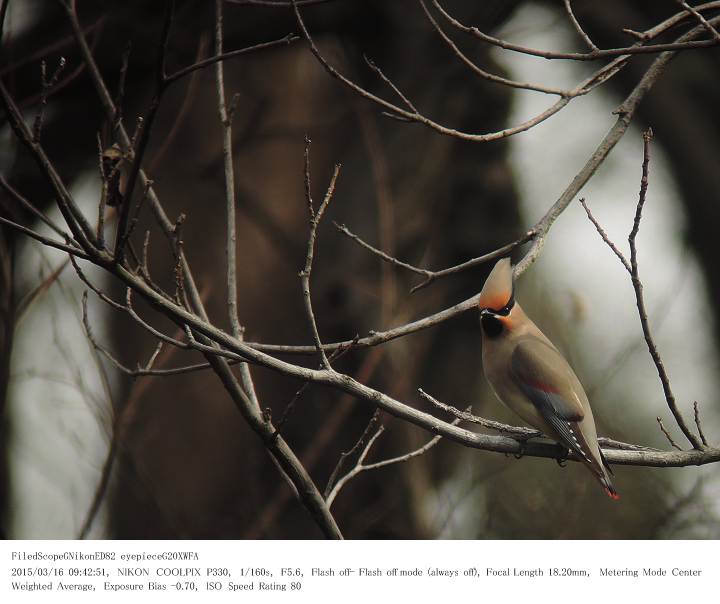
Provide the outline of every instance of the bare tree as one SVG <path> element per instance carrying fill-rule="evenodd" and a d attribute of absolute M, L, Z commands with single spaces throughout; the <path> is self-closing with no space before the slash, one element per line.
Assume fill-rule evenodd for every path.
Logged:
<path fill-rule="evenodd" d="M 323 10 L 325 2 L 277 2 L 233 1 L 228 4 L 257 5 L 292 16 L 299 36 L 289 32 L 250 46 L 227 51 L 224 35 L 227 18 L 224 0 L 215 0 L 211 55 L 171 71 L 169 67 L 176 12 L 175 2 L 167 1 L 159 30 L 152 96 L 142 116 L 132 125 L 124 107 L 124 77 L 129 67 L 129 53 L 124 54 L 117 94 L 113 94 L 97 62 L 75 0 L 59 0 L 81 61 L 77 65 L 91 81 L 108 130 L 97 135 L 101 196 L 92 219 L 85 214 L 45 144 L 44 118 L 49 97 L 62 93 L 67 63 L 62 59 L 54 69 L 41 62 L 40 94 L 34 103 L 19 102 L 5 71 L 0 82 L 1 104 L 16 139 L 37 165 L 37 173 L 47 182 L 63 222 L 55 221 L 2 177 L 3 200 L 2 225 L 67 254 L 79 278 L 95 296 L 154 339 L 153 354 L 132 370 L 94 336 L 86 296 L 83 300 L 85 330 L 94 347 L 118 370 L 134 379 L 212 372 L 291 490 L 327 538 L 342 538 L 342 531 L 330 508 L 343 486 L 362 471 L 376 470 L 423 455 L 443 438 L 469 448 L 519 456 L 578 461 L 575 456 L 527 429 L 477 417 L 444 404 L 420 390 L 423 399 L 455 416 L 450 422 L 336 368 L 336 359 L 349 352 L 378 348 L 440 325 L 477 307 L 477 294 L 417 319 L 400 321 L 395 327 L 330 342 L 322 340 L 324 315 L 315 311 L 312 284 L 322 221 L 334 206 L 343 202 L 343 171 L 336 164 L 319 205 L 313 198 L 312 184 L 317 179 L 309 136 L 304 135 L 303 173 L 284 176 L 303 183 L 308 224 L 304 251 L 294 259 L 300 268 L 298 288 L 303 300 L 309 344 L 247 342 L 237 299 L 248 285 L 241 283 L 239 265 L 256 260 L 238 256 L 238 193 L 233 129 L 237 127 L 238 96 L 227 95 L 225 64 L 238 56 L 254 57 L 288 45 L 303 46 L 327 73 L 349 91 L 360 112 L 377 109 L 406 128 L 422 125 L 438 136 L 481 145 L 523 133 L 562 111 L 573 100 L 604 86 L 638 59 L 651 57 L 641 76 L 616 111 L 616 121 L 583 166 L 541 219 L 496 249 L 446 268 L 430 269 L 401 260 L 396 251 L 373 246 L 343 224 L 335 224 L 338 231 L 393 270 L 407 271 L 422 278 L 410 291 L 416 291 L 522 249 L 514 274 L 520 278 L 540 255 L 553 226 L 626 133 L 643 99 L 650 94 L 675 55 L 686 52 L 706 52 L 720 43 L 715 1 L 692 7 L 683 2 L 676 13 L 644 31 L 625 30 L 633 43 L 617 48 L 601 48 L 585 33 L 568 0 L 563 3 L 567 19 L 589 50 L 582 52 L 551 52 L 510 43 L 456 19 L 440 2 L 419 0 L 418 13 L 467 74 L 502 88 L 529 90 L 556 98 L 545 111 L 519 124 L 506 124 L 492 132 L 464 131 L 426 113 L 379 64 L 367 59 L 368 70 L 387 91 L 386 96 L 372 91 L 331 61 L 316 41 L 304 13 Z M 169 215 L 153 180 L 148 152 L 163 107 L 175 84 L 207 68 L 214 73 L 216 111 L 220 121 L 222 160 L 224 200 L 224 318 L 208 313 L 201 289 L 202 275 L 193 270 L 185 246 L 185 234 L 193 224 L 193 213 Z M 347 395 L 365 403 L 375 419 L 354 447 L 340 457 L 357 456 L 356 463 L 344 476 L 339 463 L 323 493 L 283 431 L 288 417 L 309 384 L 326 388 L 335 396 Z M 669 410 L 690 446 L 684 449 L 672 440 L 659 417 L 660 426 L 676 450 L 668 451 L 602 438 L 603 453 L 610 464 L 652 467 L 698 466 L 720 461 L 720 448 L 710 444 L 701 426 L 700 408 L 695 403 L 694 428 L 678 407 L 649 324 L 637 262 L 636 239 L 647 194 L 650 134 L 646 138 L 642 185 L 627 260 L 587 209 L 597 229 L 627 269 L 633 284 L 643 333 L 663 386 Z M 514 80 L 477 65 L 447 31 L 470 36 L 476 43 L 551 60 L 592 62 L 596 70 L 569 90 Z M 371 432 L 381 413 L 384 422 L 391 416 L 431 433 L 425 443 L 381 461 L 366 463 L 368 454 L 385 429 L 383 425 Z M 260 367 L 302 384 L 279 418 L 274 419 L 253 376 Z M 80 534 L 86 535 L 106 494 L 122 434 L 118 415 L 101 480 Z M 160 368 L 156 366 L 170 348 L 180 355 L 200 354 L 204 360 Z M 87 276 L 87 263 L 103 269 L 115 284 L 109 288 L 95 283 Z M 56 236 L 42 235 L 31 225 L 33 217 L 49 226 Z M 159 267 L 148 259 L 165 245 L 167 262 Z M 491 432 L 476 432 L 461 426 L 464 421 L 479 424 Z M 10 2 L 2 0 L 0 22 L 4 22 Z M 220 236 L 208 235 L 208 245 L 219 244 Z M 0 264 L 0 279 L 7 280 L 8 271 Z M 145 225 L 144 215 L 150 214 L 154 223 Z M 303 362 L 306 356 L 313 358 L 314 366 Z"/>

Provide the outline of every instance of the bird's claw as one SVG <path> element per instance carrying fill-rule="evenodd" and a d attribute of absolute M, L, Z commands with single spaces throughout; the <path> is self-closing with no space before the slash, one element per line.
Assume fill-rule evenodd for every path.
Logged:
<path fill-rule="evenodd" d="M 524 457 L 526 448 L 527 440 L 520 440 L 519 442 L 518 440 L 519 447 L 520 449 L 518 453 L 514 453 L 513 456 L 516 459 L 520 459 Z"/>
<path fill-rule="evenodd" d="M 556 463 L 562 468 L 566 467 L 568 458 L 570 453 L 570 449 L 563 449 L 565 453 L 561 455 L 556 458 L 555 459 Z"/>

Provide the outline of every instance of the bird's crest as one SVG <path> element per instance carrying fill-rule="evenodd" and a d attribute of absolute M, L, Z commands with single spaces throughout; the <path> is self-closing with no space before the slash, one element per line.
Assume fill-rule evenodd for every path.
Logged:
<path fill-rule="evenodd" d="M 478 302 L 480 309 L 489 309 L 494 311 L 498 311 L 504 308 L 510 301 L 513 295 L 513 278 L 511 262 L 509 258 L 503 258 L 496 263 L 486 281 L 481 292 Z"/>

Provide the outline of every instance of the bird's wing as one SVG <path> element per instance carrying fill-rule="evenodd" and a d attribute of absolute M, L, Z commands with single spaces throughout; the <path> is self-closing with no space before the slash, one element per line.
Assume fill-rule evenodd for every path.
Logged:
<path fill-rule="evenodd" d="M 528 338 L 520 341 L 513 351 L 511 359 L 511 375 L 520 389 L 562 439 L 564 445 L 587 459 L 587 451 L 582 450 L 587 446 L 576 424 L 584 418 L 585 414 L 579 397 L 584 395 L 576 391 L 580 386 L 569 365 L 559 352 L 541 340 L 533 338 Z"/>

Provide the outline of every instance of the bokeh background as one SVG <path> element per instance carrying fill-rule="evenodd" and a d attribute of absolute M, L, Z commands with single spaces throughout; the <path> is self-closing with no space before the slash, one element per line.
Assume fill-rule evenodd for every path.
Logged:
<path fill-rule="evenodd" d="M 332 206 L 321 230 L 313 276 L 315 310 L 323 341 L 335 341 L 401 324 L 461 301 L 479 290 L 490 267 L 478 267 L 409 295 L 418 278 L 382 263 L 334 230 L 329 220 L 345 224 L 364 239 L 413 264 L 442 269 L 518 238 L 558 197 L 616 119 L 612 112 L 652 59 L 637 55 L 617 77 L 538 127 L 504 141 L 480 144 L 448 138 L 424 128 L 388 119 L 327 76 L 302 42 L 225 62 L 227 94 L 239 93 L 234 125 L 238 210 L 239 305 L 248 341 L 310 343 L 299 280 L 308 228 L 303 191 L 303 136 L 312 137 L 312 193 L 320 200 L 335 162 L 344 164 Z M 0 507 L 3 533 L 12 538 L 74 538 L 81 531 L 112 446 L 115 454 L 110 483 L 89 536 L 119 538 L 318 538 L 320 533 L 290 491 L 212 373 L 200 372 L 172 377 L 128 379 L 95 354 L 84 335 L 79 304 L 83 288 L 63 257 L 2 227 L 0 233 L 0 402 L 3 411 L 0 447 Z M 648 200 L 638 242 L 649 315 L 681 408 L 689 417 L 697 399 L 708 438 L 717 443 L 720 427 L 717 396 L 720 289 L 716 243 L 720 209 L 719 51 L 682 52 L 641 105 L 633 126 L 582 193 L 616 243 L 625 245 L 637 201 L 644 127 L 655 130 Z M 332 509 L 348 538 L 720 538 L 720 467 L 661 469 L 616 467 L 620 503 L 610 502 L 583 468 L 542 459 L 517 459 L 443 443 L 410 462 L 362 474 L 344 488 Z M 667 449 L 654 417 L 661 415 L 679 443 L 655 371 L 644 344 L 628 276 L 574 201 L 553 228 L 541 257 L 518 283 L 518 299 L 568 357 L 588 389 L 601 435 Z M 342 72 L 377 94 L 389 93 L 363 61 L 368 55 L 426 114 L 463 131 L 487 132 L 520 122 L 554 102 L 545 94 L 513 90 L 478 79 L 449 52 L 414 1 L 336 0 L 303 9 L 307 24 L 324 53 Z M 212 318 L 224 328 L 224 201 L 220 127 L 212 68 L 174 84 L 166 97 L 151 140 L 147 169 L 170 216 L 186 212 L 185 248 Z M 336 366 L 372 386 L 423 409 L 418 386 L 447 402 L 511 424 L 518 421 L 493 398 L 481 373 L 478 317 L 471 312 L 428 331 L 341 358 Z M 106 80 L 114 86 L 128 40 L 132 41 L 125 101 L 126 124 L 145 114 L 151 97 L 163 2 L 78 1 L 80 17 Z M 69 75 L 81 65 L 66 18 L 54 0 L 14 0 L 10 4 L 2 46 L 0 73 L 31 119 L 36 112 L 42 58 L 52 67 L 64 55 Z M 96 134 L 108 131 L 88 75 L 81 69 L 50 99 L 42 141 L 88 215 L 94 215 L 99 193 Z M 365 402 L 312 385 L 294 406 L 282 430 L 322 491 L 342 452 L 354 445 L 374 412 Z M 463 21 L 522 44 L 550 50 L 584 50 L 559 1 L 448 1 L 443 4 Z M 677 11 L 676 2 L 575 1 L 573 7 L 582 24 L 600 48 L 628 45 L 622 27 L 644 30 Z M 454 35 L 462 50 L 487 69 L 520 80 L 572 87 L 593 65 L 528 58 Z M 298 31 L 290 10 L 226 3 L 226 49 L 240 48 Z M 214 3 L 180 0 L 169 46 L 170 70 L 211 54 Z M 91 297 L 90 315 L 95 335 L 130 368 L 147 360 L 155 347 L 147 334 Z M 0 168 L 5 179 L 51 215 L 52 198 L 30 157 L 18 147 L 3 115 L 0 127 Z M 410 451 L 431 437 L 417 428 L 383 416 L 384 430 L 370 461 Z M 253 371 L 261 403 L 277 420 L 301 384 L 259 368 Z M 171 264 L 158 235 L 149 264 L 160 281 L 171 284 Z M 157 366 L 172 367 L 200 360 L 187 353 L 164 351 Z M 100 273 L 88 272 L 115 296 L 123 294 Z M 9 213 L 10 199 L 0 192 L 0 212 Z"/>

